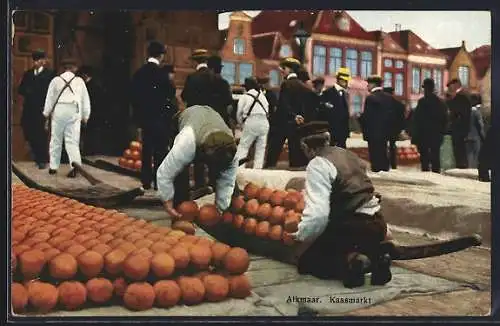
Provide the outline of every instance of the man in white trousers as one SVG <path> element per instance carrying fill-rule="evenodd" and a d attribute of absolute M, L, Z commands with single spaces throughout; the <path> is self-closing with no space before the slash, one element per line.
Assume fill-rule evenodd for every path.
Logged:
<path fill-rule="evenodd" d="M 64 72 L 52 79 L 48 89 L 43 114 L 46 119 L 46 129 L 48 129 L 49 123 L 49 119 L 51 119 L 51 136 L 49 146 L 50 161 L 49 162 L 49 174 L 56 174 L 60 164 L 63 140 L 69 157 L 70 165 L 73 163 L 81 164 L 80 147 L 79 149 L 81 122 L 86 124 L 90 116 L 91 109 L 89 95 L 85 83 L 83 79 L 75 75 L 77 68 L 76 60 L 67 59 L 62 62 Z M 67 177 L 76 177 L 76 171 L 73 167 Z"/>
<path fill-rule="evenodd" d="M 236 155 L 239 160 L 246 158 L 251 146 L 255 141 L 255 151 L 253 169 L 262 169 L 264 164 L 268 133 L 269 133 L 269 123 L 268 119 L 269 113 L 269 105 L 264 93 L 262 92 L 258 82 L 255 78 L 250 77 L 245 79 L 245 85 L 246 93 L 241 96 L 238 102 L 237 117 L 237 122 L 243 128 Z"/>

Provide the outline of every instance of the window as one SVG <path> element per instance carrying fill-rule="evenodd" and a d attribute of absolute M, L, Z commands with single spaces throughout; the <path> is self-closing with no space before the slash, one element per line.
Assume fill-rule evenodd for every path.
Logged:
<path fill-rule="evenodd" d="M 233 50 L 234 54 L 239 55 L 244 55 L 245 53 L 245 40 L 240 38 L 235 38 L 234 41 L 233 46 Z"/>
<path fill-rule="evenodd" d="M 240 63 L 239 66 L 239 83 L 240 85 L 244 84 L 245 79 L 253 76 L 253 64 L 249 63 Z"/>
<path fill-rule="evenodd" d="M 412 93 L 415 94 L 419 94 L 420 92 L 420 70 L 418 67 L 414 67 L 412 70 Z"/>
<path fill-rule="evenodd" d="M 402 96 L 404 93 L 404 75 L 401 73 L 397 73 L 395 76 L 395 95 L 398 96 Z"/>
<path fill-rule="evenodd" d="M 357 68 L 358 66 L 358 54 L 357 50 L 353 49 L 348 49 L 346 52 L 346 66 L 350 71 L 352 76 L 357 76 L 358 74 Z"/>
<path fill-rule="evenodd" d="M 326 59 L 326 48 L 323 46 L 316 45 L 314 46 L 313 55 L 313 75 L 319 76 L 321 75 L 325 75 Z"/>
<path fill-rule="evenodd" d="M 422 69 L 422 78 L 424 79 L 428 78 L 432 78 L 431 70 L 429 69 Z"/>
<path fill-rule="evenodd" d="M 469 77 L 470 79 L 469 72 L 469 67 L 467 66 L 460 66 L 458 69 L 458 75 L 459 79 L 461 82 L 463 87 L 468 87 L 469 85 Z"/>
<path fill-rule="evenodd" d="M 270 87 L 278 87 L 280 84 L 280 75 L 279 71 L 275 70 L 271 70 L 269 74 L 269 81 Z"/>
<path fill-rule="evenodd" d="M 367 51 L 363 51 L 362 53 L 361 51 L 361 76 L 362 78 L 366 78 L 372 74 L 372 53 Z"/>
<path fill-rule="evenodd" d="M 221 75 L 230 85 L 234 85 L 235 84 L 236 74 L 236 67 L 235 63 L 226 61 L 222 63 L 223 65 L 222 72 L 221 70 Z"/>
<path fill-rule="evenodd" d="M 404 62 L 401 60 L 397 60 L 395 63 L 395 67 L 398 69 L 403 69 L 404 67 Z"/>
<path fill-rule="evenodd" d="M 357 94 L 353 96 L 352 107 L 352 115 L 361 114 L 362 110 L 362 96 Z"/>
<path fill-rule="evenodd" d="M 384 75 L 383 87 L 392 87 L 392 73 L 388 72 L 385 72 Z"/>
<path fill-rule="evenodd" d="M 440 94 L 442 91 L 442 74 L 440 69 L 434 69 L 433 72 L 433 78 L 435 82 L 435 88 L 438 94 Z"/>
<path fill-rule="evenodd" d="M 384 67 L 388 67 L 388 68 L 393 66 L 393 62 L 392 59 L 385 59 L 384 62 Z"/>
<path fill-rule="evenodd" d="M 336 73 L 342 66 L 342 49 L 338 48 L 330 48 L 329 59 L 329 73 L 332 74 L 336 74 Z"/>
<path fill-rule="evenodd" d="M 286 45 L 282 45 L 280 49 L 280 54 L 279 52 L 280 57 L 291 57 L 292 55 L 291 47 L 290 46 L 285 44 Z"/>

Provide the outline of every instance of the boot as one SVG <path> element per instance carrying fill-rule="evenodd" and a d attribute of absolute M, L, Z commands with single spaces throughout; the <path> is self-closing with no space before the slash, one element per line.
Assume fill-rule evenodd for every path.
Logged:
<path fill-rule="evenodd" d="M 57 170 L 53 169 L 49 169 L 49 174 L 52 175 L 56 174 L 57 172 Z"/>
<path fill-rule="evenodd" d="M 387 252 L 378 258 L 378 259 L 373 265 L 371 277 L 371 285 L 384 285 L 391 281 L 392 275 L 390 268 L 392 260 L 389 254 Z"/>
<path fill-rule="evenodd" d="M 365 271 L 370 268 L 371 263 L 369 258 L 365 255 L 357 253 L 348 263 L 348 267 L 343 282 L 344 287 L 349 288 L 353 288 L 363 286 L 365 283 Z"/>

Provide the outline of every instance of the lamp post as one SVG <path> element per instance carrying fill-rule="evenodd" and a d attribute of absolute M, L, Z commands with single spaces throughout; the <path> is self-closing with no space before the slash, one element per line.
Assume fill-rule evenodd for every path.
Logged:
<path fill-rule="evenodd" d="M 311 35 L 304 29 L 304 24 L 301 20 L 301 22 L 299 22 L 298 27 L 293 36 L 294 36 L 295 39 L 298 45 L 300 50 L 299 59 L 302 64 L 304 64 L 305 54 L 305 49 L 307 41 Z"/>

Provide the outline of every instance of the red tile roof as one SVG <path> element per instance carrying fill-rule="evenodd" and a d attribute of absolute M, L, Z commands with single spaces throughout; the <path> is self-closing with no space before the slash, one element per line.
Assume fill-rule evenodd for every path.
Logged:
<path fill-rule="evenodd" d="M 270 59 L 273 52 L 276 40 L 278 37 L 277 31 L 272 33 L 268 33 L 260 36 L 253 36 L 252 39 L 253 49 L 255 56 L 261 59 Z"/>
<path fill-rule="evenodd" d="M 436 56 L 445 57 L 445 55 L 438 50 L 433 48 L 413 32 L 410 30 L 404 30 L 402 31 L 398 31 L 390 32 L 389 34 L 394 41 L 395 41 L 409 54 L 431 55 Z"/>
<path fill-rule="evenodd" d="M 482 79 L 485 75 L 487 71 L 491 64 L 491 45 L 484 45 L 472 51 L 471 55 L 473 63 L 476 69 L 476 74 L 479 79 Z"/>
<path fill-rule="evenodd" d="M 321 34 L 342 36 L 347 37 L 375 41 L 377 37 L 372 33 L 368 32 L 355 20 L 345 11 L 321 10 L 319 14 L 317 25 L 313 30 L 313 32 Z M 349 30 L 344 30 L 340 29 L 336 22 L 339 18 L 345 18 L 349 20 Z"/>
<path fill-rule="evenodd" d="M 252 34 L 255 35 L 271 32 L 281 32 L 286 39 L 290 39 L 298 26 L 292 22 L 299 23 L 301 20 L 304 24 L 304 29 L 310 32 L 319 12 L 318 10 L 264 10 L 252 19 Z"/>
<path fill-rule="evenodd" d="M 382 31 L 372 31 L 368 33 L 371 33 L 374 37 L 374 39 L 378 41 L 382 39 L 382 49 L 384 52 L 397 53 L 406 53 L 406 52 L 389 34 Z"/>

